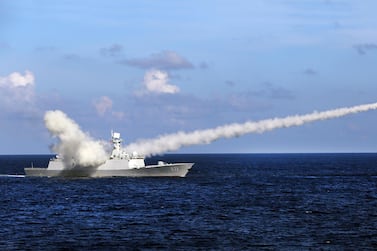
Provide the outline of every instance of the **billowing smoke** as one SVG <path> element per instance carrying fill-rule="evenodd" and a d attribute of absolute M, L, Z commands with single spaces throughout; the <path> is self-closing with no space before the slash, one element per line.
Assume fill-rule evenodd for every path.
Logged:
<path fill-rule="evenodd" d="M 58 110 L 47 111 L 44 118 L 46 127 L 52 135 L 58 138 L 58 143 L 54 145 L 52 150 L 57 153 L 63 158 L 66 167 L 72 166 L 72 161 L 74 161 L 75 165 L 87 167 L 88 166 L 94 167 L 104 163 L 109 155 L 105 150 L 104 145 L 101 141 L 94 140 L 87 134 L 83 132 L 77 124 L 64 113 Z"/>
<path fill-rule="evenodd" d="M 320 112 L 314 112 L 309 114 L 289 116 L 289 117 L 268 119 L 255 122 L 251 121 L 244 123 L 238 123 L 230 124 L 211 129 L 199 130 L 191 132 L 181 132 L 159 136 L 159 138 L 142 140 L 129 144 L 125 149 L 130 152 L 136 151 L 144 154 L 148 156 L 160 154 L 165 152 L 177 150 L 182 147 L 187 146 L 201 144 L 207 144 L 222 138 L 230 138 L 244 135 L 250 133 L 262 133 L 276 129 L 302 125 L 306 123 L 340 117 L 351 114 L 377 109 L 377 103 L 373 103 L 346 108 L 342 108 Z"/>

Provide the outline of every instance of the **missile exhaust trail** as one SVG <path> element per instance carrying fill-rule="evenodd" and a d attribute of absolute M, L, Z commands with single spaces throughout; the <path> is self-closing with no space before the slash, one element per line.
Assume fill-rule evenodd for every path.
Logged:
<path fill-rule="evenodd" d="M 251 133 L 262 133 L 281 128 L 286 128 L 296 126 L 300 126 L 307 123 L 341 117 L 348 115 L 377 109 L 377 103 L 371 103 L 350 107 L 346 107 L 319 112 L 315 111 L 315 112 L 302 115 L 296 115 L 279 118 L 266 119 L 254 122 L 255 121 L 250 121 L 243 123 L 234 123 L 221 126 L 211 129 L 197 130 L 190 132 L 179 132 L 171 134 L 162 135 L 153 139 L 144 139 L 130 144 L 125 147 L 127 151 L 136 151 L 149 156 L 160 154 L 170 151 L 174 151 L 186 146 L 202 144 L 208 144 L 222 138 L 231 138 L 240 136 Z"/>

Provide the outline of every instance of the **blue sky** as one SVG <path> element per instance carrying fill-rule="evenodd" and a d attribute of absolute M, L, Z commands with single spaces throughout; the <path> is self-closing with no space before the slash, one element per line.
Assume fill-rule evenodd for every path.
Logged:
<path fill-rule="evenodd" d="M 371 0 L 361 1 L 332 0 L 178 1 L 26 1 L 0 0 L 0 154 L 50 153 L 50 145 L 54 142 L 44 125 L 43 116 L 47 110 L 60 109 L 73 119 L 94 138 L 107 139 L 111 129 L 121 132 L 126 143 L 142 138 L 151 138 L 162 134 L 208 128 L 229 123 L 270 118 L 376 102 L 377 25 L 375 14 L 377 3 Z M 234 139 L 220 140 L 212 144 L 184 148 L 178 152 L 232 152 L 376 152 L 377 136 L 374 129 L 377 125 L 377 113 L 372 111 L 342 118 L 259 134 L 252 134 Z"/>

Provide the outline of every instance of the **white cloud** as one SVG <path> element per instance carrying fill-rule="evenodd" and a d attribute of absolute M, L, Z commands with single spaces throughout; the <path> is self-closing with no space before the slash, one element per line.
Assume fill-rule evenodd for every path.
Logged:
<path fill-rule="evenodd" d="M 169 77 L 167 72 L 159 70 L 154 69 L 146 72 L 144 76 L 144 81 L 143 83 L 147 91 L 147 92 L 154 93 L 161 93 L 172 94 L 177 93 L 180 91 L 178 87 L 169 83 Z"/>
<path fill-rule="evenodd" d="M 93 102 L 93 104 L 99 116 L 103 116 L 107 113 L 108 113 L 115 118 L 119 120 L 122 120 L 125 116 L 125 114 L 123 112 L 119 111 L 113 111 L 113 101 L 107 96 L 103 96 Z"/>
<path fill-rule="evenodd" d="M 102 116 L 108 111 L 112 109 L 113 102 L 110 98 L 106 96 L 103 96 L 98 99 L 94 101 L 94 105 L 98 114 L 101 116 Z"/>
<path fill-rule="evenodd" d="M 25 87 L 30 85 L 34 85 L 34 81 L 35 79 L 33 73 L 30 71 L 27 70 L 26 69 L 24 77 L 21 73 L 17 72 L 14 72 L 5 77 L 0 77 L 0 86 L 3 87 L 14 88 L 21 87 Z"/>
<path fill-rule="evenodd" d="M 3 109 L 13 111 L 18 110 L 25 111 L 29 111 L 33 109 L 35 101 L 35 92 L 34 88 L 35 80 L 34 74 L 30 71 L 26 70 L 24 75 L 18 72 L 14 72 L 4 77 L 0 77 L 0 103 Z"/>

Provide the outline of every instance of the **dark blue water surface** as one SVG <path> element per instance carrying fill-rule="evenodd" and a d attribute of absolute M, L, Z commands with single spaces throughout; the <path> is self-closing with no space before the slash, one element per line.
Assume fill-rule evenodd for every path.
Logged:
<path fill-rule="evenodd" d="M 0 250 L 167 250 L 354 250 L 377 250 L 377 154 L 237 154 L 201 155 L 187 154 L 183 155 L 171 155 L 147 160 L 154 163 L 159 159 L 169 162 L 196 162 L 186 178 L 90 178 L 70 179 L 62 178 L 0 177 Z M 0 174 L 23 174 L 23 168 L 33 162 L 34 166 L 46 165 L 51 156 L 43 155 L 4 156 L 0 157 Z"/>

